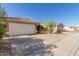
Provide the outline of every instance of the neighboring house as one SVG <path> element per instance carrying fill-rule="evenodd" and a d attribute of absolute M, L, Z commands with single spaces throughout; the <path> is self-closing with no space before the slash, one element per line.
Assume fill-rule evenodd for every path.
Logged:
<path fill-rule="evenodd" d="M 26 18 L 13 17 L 8 17 L 8 23 L 9 21 L 7 28 L 7 32 L 6 33 L 10 36 L 18 35 L 31 34 L 35 34 L 36 32 L 36 26 L 38 23 L 31 20 L 27 18 L 25 19 Z"/>
<path fill-rule="evenodd" d="M 79 31 L 79 26 L 66 26 L 65 25 L 64 30 L 71 31 Z"/>
<path fill-rule="evenodd" d="M 44 23 L 40 23 L 40 24 L 43 28 L 43 31 L 41 32 L 46 32 L 47 34 L 48 31 L 45 24 Z M 53 31 L 53 33 L 57 31 L 57 25 Z"/>
<path fill-rule="evenodd" d="M 70 26 L 64 26 L 64 30 L 69 31 L 74 31 L 74 28 Z"/>

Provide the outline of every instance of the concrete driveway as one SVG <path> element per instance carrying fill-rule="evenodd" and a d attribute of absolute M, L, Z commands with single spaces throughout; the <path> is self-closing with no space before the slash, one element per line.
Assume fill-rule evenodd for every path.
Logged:
<path fill-rule="evenodd" d="M 54 49 L 53 49 L 55 56 L 78 56 L 79 54 L 79 32 L 66 32 L 62 34 L 44 34 L 40 35 L 42 34 L 38 35 L 32 35 L 37 38 L 42 38 L 44 41 L 44 43 L 49 44 L 51 43 L 56 45 L 58 47 Z"/>
<path fill-rule="evenodd" d="M 25 35 L 25 36 L 18 36 L 18 38 L 25 38 L 24 40 L 23 39 L 21 40 L 23 43 L 25 42 L 26 44 L 27 40 L 26 39 L 27 39 L 27 37 L 32 38 L 33 37 L 34 39 L 40 39 L 43 40 L 44 44 L 55 44 L 57 48 L 51 50 L 54 51 L 54 54 L 55 56 L 79 56 L 79 32 L 66 32 L 62 34 L 37 34 L 37 35 L 30 35 L 30 36 Z M 20 41 L 20 40 L 14 41 L 17 42 Z M 18 43 L 20 45 L 20 43 Z M 14 37 L 17 38 L 17 37 Z M 25 40 L 26 40 L 26 43 Z M 11 38 L 13 38 L 11 37 Z M 9 37 L 10 38 L 10 37 Z M 14 40 L 14 39 L 13 39 Z M 29 40 L 28 40 L 29 41 Z M 24 41 L 24 42 L 23 41 Z"/>
<path fill-rule="evenodd" d="M 67 33 L 68 35 L 63 38 L 64 39 L 60 41 L 56 43 L 55 43 L 58 48 L 55 49 L 55 56 L 79 56 L 79 33 L 77 32 L 73 32 L 69 33 Z"/>

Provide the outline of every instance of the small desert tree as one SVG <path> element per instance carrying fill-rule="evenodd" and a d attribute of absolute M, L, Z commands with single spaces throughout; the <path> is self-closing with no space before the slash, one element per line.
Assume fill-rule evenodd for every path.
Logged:
<path fill-rule="evenodd" d="M 41 29 L 40 31 L 41 28 L 40 25 L 37 25 L 37 33 L 40 33 Z"/>
<path fill-rule="evenodd" d="M 5 34 L 5 33 L 7 26 L 8 20 L 7 22 L 6 11 L 4 10 L 5 9 L 1 7 L 1 3 L 0 5 L 0 39 L 2 39 L 4 34 Z"/>
<path fill-rule="evenodd" d="M 62 32 L 64 27 L 63 23 L 59 23 L 57 27 L 57 33 L 61 33 Z"/>
<path fill-rule="evenodd" d="M 48 21 L 46 24 L 46 27 L 49 33 L 52 34 L 52 33 L 56 26 L 56 23 L 52 21 Z"/>
<path fill-rule="evenodd" d="M 43 31 L 44 27 L 43 26 L 39 24 L 38 26 L 37 24 L 37 33 L 41 33 L 39 32 Z"/>

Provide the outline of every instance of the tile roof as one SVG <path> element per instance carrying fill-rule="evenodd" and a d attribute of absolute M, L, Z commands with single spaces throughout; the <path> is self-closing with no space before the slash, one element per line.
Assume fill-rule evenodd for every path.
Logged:
<path fill-rule="evenodd" d="M 40 24 L 37 22 L 33 21 L 28 18 L 24 18 L 16 17 L 8 17 L 9 22 L 21 23 L 22 23 L 28 24 L 26 23 L 30 24 Z"/>

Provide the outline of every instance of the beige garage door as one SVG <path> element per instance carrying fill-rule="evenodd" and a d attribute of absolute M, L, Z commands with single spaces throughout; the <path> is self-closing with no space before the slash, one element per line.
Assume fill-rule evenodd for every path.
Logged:
<path fill-rule="evenodd" d="M 9 23 L 9 35 L 16 35 L 29 34 L 34 34 L 35 32 L 35 25 L 31 24 L 27 24 L 17 23 Z"/>

